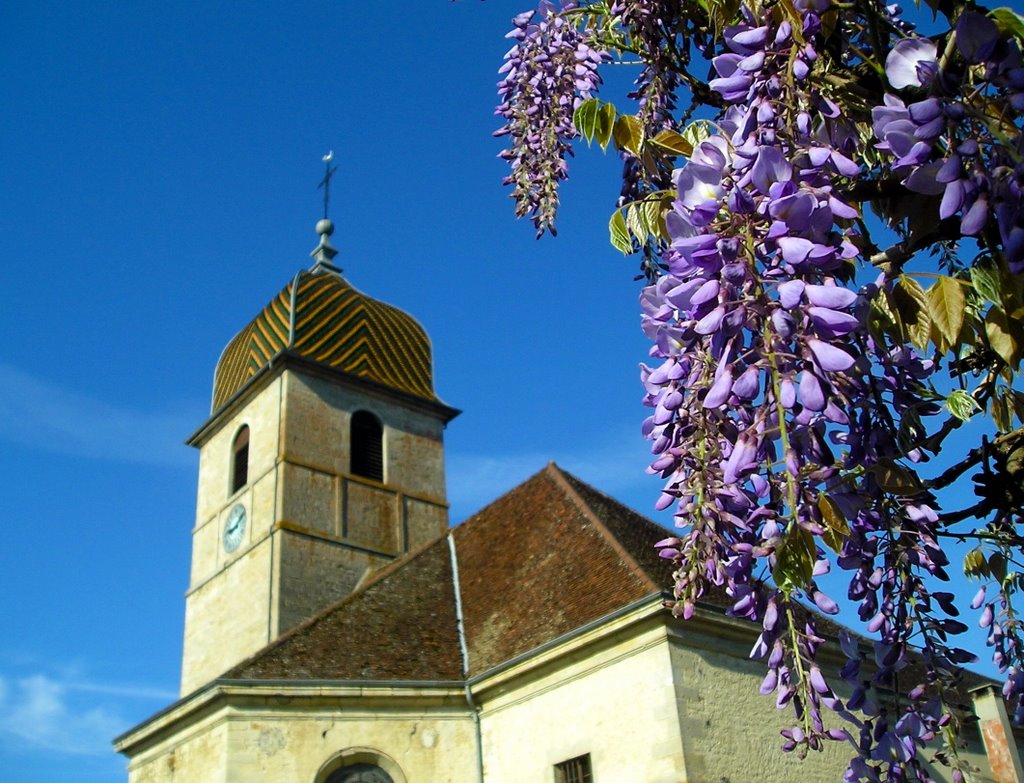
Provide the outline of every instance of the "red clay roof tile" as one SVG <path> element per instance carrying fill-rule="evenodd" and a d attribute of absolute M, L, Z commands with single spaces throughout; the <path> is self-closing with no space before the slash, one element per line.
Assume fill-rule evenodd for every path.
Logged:
<path fill-rule="evenodd" d="M 652 544 L 666 534 L 661 528 L 552 464 L 450 531 L 454 535 L 471 675 L 478 674 L 668 586 L 672 567 L 657 556 Z M 224 675 L 228 679 L 457 680 L 463 677 L 457 630 L 451 562 L 446 534 L 381 572 L 367 585 L 288 633 Z"/>

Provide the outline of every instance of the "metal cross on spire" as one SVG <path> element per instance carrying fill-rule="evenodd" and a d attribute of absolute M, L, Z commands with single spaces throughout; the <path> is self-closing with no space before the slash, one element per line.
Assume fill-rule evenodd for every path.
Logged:
<path fill-rule="evenodd" d="M 330 166 L 333 159 L 333 149 L 325 155 L 322 158 L 325 164 L 325 175 L 317 187 L 323 189 L 324 192 L 323 199 L 324 208 L 323 213 L 324 220 L 328 217 L 329 193 L 329 187 L 331 178 L 337 170 L 337 166 Z"/>
<path fill-rule="evenodd" d="M 334 266 L 331 262 L 338 252 L 330 243 L 329 238 L 334 233 L 334 225 L 328 217 L 330 179 L 337 170 L 337 166 L 330 166 L 333 159 L 333 150 L 329 152 L 321 158 L 325 164 L 325 174 L 318 187 L 324 189 L 324 217 L 316 223 L 316 230 L 320 238 L 319 244 L 310 255 L 315 259 L 314 271 L 325 270 L 340 274 L 340 268 Z"/>

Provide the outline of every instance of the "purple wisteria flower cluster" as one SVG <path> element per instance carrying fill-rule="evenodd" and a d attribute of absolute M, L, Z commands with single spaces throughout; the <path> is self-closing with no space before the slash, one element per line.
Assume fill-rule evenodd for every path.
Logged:
<path fill-rule="evenodd" d="M 981 234 L 993 215 L 1008 266 L 1016 274 L 1024 272 L 1024 63 L 1018 41 L 1002 33 L 990 18 L 970 10 L 961 13 L 955 29 L 955 44 L 961 60 L 941 66 L 936 44 L 929 40 L 910 36 L 895 45 L 886 60 L 886 73 L 891 87 L 914 95 L 909 103 L 894 95 L 886 94 L 885 103 L 873 110 L 873 126 L 880 143 L 876 146 L 890 155 L 894 169 L 905 174 L 904 183 L 910 191 L 942 197 L 938 215 L 944 220 L 960 215 L 959 231 L 968 237 Z"/>
<path fill-rule="evenodd" d="M 884 278 L 857 291 L 848 287 L 851 260 L 859 255 L 858 210 L 843 197 L 844 186 L 862 173 L 851 157 L 855 135 L 813 75 L 816 39 L 827 4 L 801 8 L 801 28 L 748 13 L 746 23 L 725 29 L 726 51 L 714 57 L 712 87 L 730 105 L 717 122 L 719 132 L 702 141 L 676 176 L 678 199 L 665 221 L 672 244 L 662 256 L 668 271 L 642 293 L 643 325 L 660 365 L 642 368 L 647 404 L 655 411 L 643 426 L 655 457 L 650 469 L 667 480 L 657 508 L 673 508 L 684 534 L 664 540 L 662 554 L 677 563 L 675 611 L 687 618 L 705 591 L 719 586 L 734 600 L 731 613 L 760 623 L 762 630 L 751 656 L 769 664 L 761 693 L 774 693 L 780 706 L 791 704 L 798 722 L 784 733 L 786 750 L 806 751 L 849 736 L 845 730 L 825 727 L 823 706 L 854 727 L 860 754 L 850 768 L 849 780 L 928 780 L 922 749 L 951 718 L 942 702 L 941 670 L 970 655 L 947 644 L 947 636 L 965 628 L 950 616 L 946 594 L 929 592 L 924 577 L 945 578 L 946 558 L 936 539 L 938 516 L 926 502 L 892 495 L 901 460 L 921 457 L 901 444 L 901 424 L 938 411 L 926 386 L 934 363 L 866 328 L 869 302 L 892 283 Z M 831 566 L 818 541 L 833 542 L 839 566 L 852 574 L 850 593 L 871 633 L 878 634 L 869 671 L 856 644 L 844 645 L 851 657 L 841 676 L 852 684 L 852 704 L 844 705 L 829 685 L 816 658 L 822 642 L 816 622 L 797 602 L 804 596 L 826 615 L 839 610 L 816 582 Z M 924 668 L 896 716 L 876 693 L 895 686 L 896 674 L 907 669 L 911 639 L 927 649 Z"/>
<path fill-rule="evenodd" d="M 577 135 L 572 121 L 574 109 L 595 93 L 601 82 L 596 68 L 607 56 L 591 47 L 592 38 L 570 23 L 562 14 L 575 7 L 576 2 L 565 2 L 560 8 L 548 0 L 543 0 L 538 10 L 519 14 L 513 20 L 514 28 L 507 36 L 516 42 L 506 55 L 498 90 L 502 102 L 495 112 L 507 123 L 494 134 L 511 137 L 509 145 L 499 156 L 511 163 L 511 172 L 504 183 L 512 186 L 517 216 L 528 216 L 533 220 L 539 238 L 545 231 L 556 234 L 554 222 L 558 204 L 558 183 L 568 177 L 565 157 L 572 154 L 572 139 Z"/>
<path fill-rule="evenodd" d="M 625 160 L 621 198 L 609 226 L 613 245 L 626 253 L 643 251 L 642 327 L 652 346 L 641 376 L 650 413 L 643 426 L 663 488 L 655 508 L 674 512 L 678 532 L 658 545 L 675 567 L 673 612 L 688 619 L 711 590 L 730 599 L 730 614 L 755 622 L 759 633 L 750 655 L 767 666 L 759 691 L 793 713 L 793 724 L 782 731 L 784 750 L 802 755 L 845 740 L 854 750 L 847 781 L 928 781 L 935 760 L 951 767 L 954 781 L 966 777 L 955 742 L 961 715 L 951 702 L 963 664 L 975 658 L 955 641 L 966 629 L 951 591 L 944 537 L 977 540 L 964 572 L 988 581 L 973 603 L 1006 681 L 1004 693 L 1024 720 L 1024 629 L 1011 600 L 1024 587 L 1023 560 L 1024 493 L 1005 487 L 1024 471 L 1024 406 L 1024 393 L 1013 388 L 1024 353 L 1024 67 L 1024 16 L 956 1 L 936 7 L 950 22 L 950 31 L 925 39 L 891 6 L 859 0 L 751 0 L 738 7 L 720 0 L 580 0 L 558 8 L 545 0 L 539 13 L 517 16 L 500 92 L 517 211 L 533 218 L 539 234 L 551 229 L 575 121 L 586 138 L 613 144 Z M 960 423 L 986 408 L 1000 435 L 940 475 L 925 479 L 923 467 Z M 642 66 L 629 97 L 639 106 L 635 116 L 590 99 L 600 82 L 596 69 L 612 56 Z M 962 511 L 942 510 L 935 494 L 980 463 L 976 505 Z M 855 607 L 866 637 L 840 632 L 821 616 L 838 613 L 839 588 Z M 846 663 L 835 673 L 820 653 L 838 632 Z M 939 274 L 912 270 L 926 251 L 937 252 Z M 889 231 L 898 239 L 883 251 L 872 239 Z M 967 532 L 951 527 L 967 519 L 988 520 Z M 940 394 L 942 372 L 960 388 Z M 969 391 L 965 373 L 984 379 Z M 917 277 L 935 280 L 926 292 Z"/>
<path fill-rule="evenodd" d="M 620 19 L 622 26 L 632 31 L 632 44 L 642 55 L 643 66 L 632 91 L 626 96 L 637 103 L 637 117 L 646 135 L 652 138 L 659 130 L 676 128 L 677 95 L 681 85 L 679 74 L 670 66 L 681 47 L 676 31 L 682 29 L 681 6 L 672 0 L 615 0 L 608 11 L 612 17 Z M 640 200 L 649 192 L 671 187 L 671 167 L 657 160 L 649 171 L 638 157 L 627 150 L 622 150 L 623 164 L 622 189 L 619 200 L 621 205 Z"/>

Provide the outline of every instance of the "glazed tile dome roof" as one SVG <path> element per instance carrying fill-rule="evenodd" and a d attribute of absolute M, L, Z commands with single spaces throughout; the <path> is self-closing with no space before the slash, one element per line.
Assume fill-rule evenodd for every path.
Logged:
<path fill-rule="evenodd" d="M 215 372 L 212 408 L 215 412 L 278 354 L 287 351 L 336 369 L 430 401 L 437 401 L 433 388 L 430 343 L 425 331 L 411 316 L 392 306 L 368 297 L 355 289 L 329 264 L 319 263 L 311 270 L 301 271 L 224 349 Z"/>

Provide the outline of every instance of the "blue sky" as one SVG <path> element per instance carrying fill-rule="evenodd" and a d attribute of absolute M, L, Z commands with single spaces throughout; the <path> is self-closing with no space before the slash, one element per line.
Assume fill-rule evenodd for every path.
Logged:
<path fill-rule="evenodd" d="M 637 366 L 647 351 L 638 327 L 634 265 L 607 245 L 607 220 L 617 192 L 617 160 L 582 151 L 567 189 L 557 240 L 534 241 L 532 227 L 513 219 L 495 139 L 494 88 L 510 18 L 530 3 L 504 0 L 368 3 L 337 0 L 318 3 L 180 4 L 89 2 L 10 2 L 3 9 L 0 223 L 0 271 L 7 302 L 0 310 L 0 466 L 4 480 L 4 538 L 0 566 L 5 633 L 0 638 L 0 770 L 20 783 L 124 781 L 124 766 L 108 740 L 176 698 L 198 459 L 182 441 L 207 417 L 214 364 L 223 346 L 309 259 L 320 202 L 321 155 L 333 148 L 339 168 L 331 196 L 338 260 L 355 287 L 414 313 L 434 340 L 436 388 L 444 401 L 465 411 L 446 433 L 452 517 L 458 521 L 552 460 L 636 508 L 650 510 L 659 482 L 645 476 Z"/>
<path fill-rule="evenodd" d="M 465 411 L 446 433 L 453 518 L 460 519 L 553 460 L 638 507 L 649 508 L 658 484 L 645 476 L 636 367 L 647 349 L 639 333 L 633 263 L 609 248 L 605 226 L 616 194 L 617 160 L 584 154 L 569 188 L 558 240 L 535 241 L 530 225 L 515 221 L 501 180 L 494 89 L 510 19 L 526 2 L 333 2 L 299 4 L 6 3 L 0 14 L 2 28 L 0 250 L 7 304 L 0 309 L 0 428 L 5 540 L 0 557 L 5 632 L 0 639 L 0 770 L 19 783 L 124 780 L 123 761 L 110 750 L 110 738 L 169 703 L 177 692 L 197 459 L 183 441 L 208 415 L 213 367 L 224 344 L 310 259 L 320 205 L 321 155 L 333 148 L 339 168 L 331 195 L 338 260 L 354 286 L 414 313 L 434 340 L 436 388 L 444 401 Z"/>

